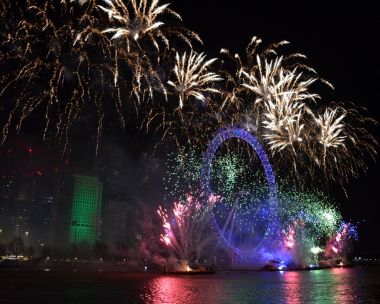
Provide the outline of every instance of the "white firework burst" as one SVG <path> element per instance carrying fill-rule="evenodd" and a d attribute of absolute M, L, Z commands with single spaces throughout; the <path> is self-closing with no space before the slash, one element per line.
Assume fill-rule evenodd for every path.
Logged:
<path fill-rule="evenodd" d="M 182 20 L 180 15 L 169 8 L 169 3 L 160 5 L 158 0 L 130 0 L 126 3 L 122 0 L 104 0 L 106 6 L 98 5 L 99 8 L 106 13 L 113 26 L 105 29 L 102 33 L 108 33 L 112 34 L 111 38 L 112 40 L 124 38 L 129 49 L 132 41 L 138 44 L 138 41 L 144 37 L 148 39 L 158 51 L 160 43 L 164 43 L 165 47 L 169 49 L 169 39 L 164 28 L 165 23 L 162 21 L 161 16 L 167 14 L 173 16 L 179 20 Z M 200 40 L 199 36 L 193 32 L 187 31 L 184 33 L 174 28 L 168 31 L 175 32 L 177 36 L 191 46 L 191 42 L 189 36 L 193 39 Z"/>
<path fill-rule="evenodd" d="M 174 69 L 175 81 L 168 80 L 168 84 L 174 88 L 179 97 L 179 107 L 183 108 L 185 102 L 191 95 L 197 99 L 205 102 L 206 98 L 205 93 L 220 93 L 220 90 L 213 86 L 215 82 L 223 80 L 218 74 L 210 71 L 210 65 L 217 59 L 206 60 L 206 55 L 202 53 L 199 54 L 191 50 L 190 54 L 185 53 L 181 56 L 177 51 L 176 56 L 176 63 Z"/>
<path fill-rule="evenodd" d="M 345 142 L 348 137 L 344 135 L 345 131 L 345 125 L 342 120 L 346 117 L 346 110 L 342 108 L 336 108 L 326 108 L 322 115 L 320 114 L 315 118 L 315 122 L 319 129 L 317 140 L 323 147 L 323 154 L 325 159 L 326 151 L 330 148 L 341 148 L 345 149 Z"/>
<path fill-rule="evenodd" d="M 265 104 L 266 109 L 262 123 L 265 129 L 263 136 L 268 142 L 269 148 L 272 152 L 278 152 L 290 146 L 295 154 L 296 153 L 293 143 L 302 143 L 304 135 L 303 133 L 305 126 L 303 119 L 306 104 L 292 100 L 291 94 L 283 94 L 281 98 L 274 101 L 268 100 Z"/>
<path fill-rule="evenodd" d="M 314 137 L 318 140 L 316 146 L 314 147 L 315 161 L 325 172 L 331 172 L 333 179 L 340 176 L 346 178 L 351 175 L 356 176 L 359 171 L 366 171 L 366 156 L 374 157 L 377 153 L 376 148 L 378 144 L 375 138 L 371 136 L 367 129 L 363 128 L 363 124 L 370 122 L 374 123 L 375 121 L 362 116 L 356 109 L 345 108 L 341 105 L 333 105 L 326 108 L 322 113 L 314 117 L 315 127 L 316 125 Z"/>
<path fill-rule="evenodd" d="M 242 86 L 249 90 L 255 94 L 255 99 L 253 109 L 260 111 L 263 107 L 268 108 L 266 103 L 276 102 L 278 101 L 282 102 L 285 98 L 289 104 L 293 103 L 304 102 L 308 100 L 312 100 L 314 101 L 319 98 L 318 94 L 309 93 L 309 87 L 317 79 L 313 78 L 309 78 L 305 80 L 302 80 L 303 74 L 302 72 L 298 72 L 297 67 L 290 71 L 282 67 L 283 57 L 278 57 L 273 60 L 264 59 L 263 64 L 261 58 L 257 55 L 257 66 L 247 71 L 243 69 L 240 72 L 243 79 Z"/>

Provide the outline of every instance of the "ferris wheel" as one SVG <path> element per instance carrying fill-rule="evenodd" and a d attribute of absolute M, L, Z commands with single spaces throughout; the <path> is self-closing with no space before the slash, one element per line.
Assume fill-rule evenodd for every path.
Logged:
<path fill-rule="evenodd" d="M 201 187 L 204 197 L 208 199 L 213 193 L 211 186 L 211 172 L 215 155 L 221 145 L 226 141 L 233 138 L 238 138 L 248 143 L 258 156 L 264 169 L 269 191 L 268 197 L 265 201 L 265 205 L 254 206 L 249 202 L 253 199 L 251 191 L 240 191 L 236 193 L 234 201 L 227 204 L 223 203 L 223 198 L 220 198 L 212 207 L 213 211 L 212 218 L 213 225 L 226 245 L 240 256 L 253 256 L 260 247 L 265 239 L 272 235 L 275 229 L 275 218 L 277 207 L 276 179 L 266 153 L 264 149 L 254 135 L 241 128 L 235 127 L 231 127 L 218 130 L 209 145 L 204 156 L 201 171 Z M 259 219 L 265 219 L 265 223 Z"/>

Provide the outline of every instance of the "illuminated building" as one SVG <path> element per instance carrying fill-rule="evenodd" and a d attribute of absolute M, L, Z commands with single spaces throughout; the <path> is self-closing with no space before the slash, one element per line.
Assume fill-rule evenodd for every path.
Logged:
<path fill-rule="evenodd" d="M 73 201 L 71 216 L 70 241 L 72 244 L 79 245 L 85 245 L 92 246 L 98 238 L 99 231 L 102 196 L 102 183 L 95 177 L 79 175 L 75 175 Z"/>

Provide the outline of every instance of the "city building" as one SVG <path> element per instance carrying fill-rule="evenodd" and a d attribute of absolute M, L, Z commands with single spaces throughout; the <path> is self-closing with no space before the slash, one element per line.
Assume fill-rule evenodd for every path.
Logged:
<path fill-rule="evenodd" d="M 74 180 L 74 186 L 72 210 L 71 215 L 70 238 L 70 243 L 74 245 L 81 246 L 85 245 L 88 246 L 93 246 L 96 241 L 98 240 L 100 231 L 102 196 L 102 183 L 95 177 L 80 175 L 75 175 Z"/>
<path fill-rule="evenodd" d="M 130 232 L 128 228 L 128 222 L 127 220 L 129 211 L 127 202 L 120 200 L 112 200 L 108 202 L 105 208 L 104 224 L 103 231 L 103 240 L 109 247 L 113 252 L 117 252 L 124 247 L 126 247 L 126 244 L 130 237 Z"/>

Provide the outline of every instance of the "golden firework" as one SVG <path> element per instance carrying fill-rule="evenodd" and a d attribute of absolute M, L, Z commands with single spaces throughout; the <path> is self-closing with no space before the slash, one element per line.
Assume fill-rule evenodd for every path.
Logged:
<path fill-rule="evenodd" d="M 211 64 L 216 61 L 216 58 L 206 60 L 206 55 L 202 53 L 198 54 L 192 50 L 189 54 L 183 53 L 181 57 L 180 53 L 176 53 L 176 61 L 174 69 L 175 81 L 168 80 L 168 84 L 173 87 L 179 98 L 179 107 L 183 108 L 185 102 L 188 98 L 193 97 L 206 103 L 205 93 L 220 93 L 220 91 L 214 86 L 215 82 L 223 80 L 220 76 L 210 70 Z"/>

